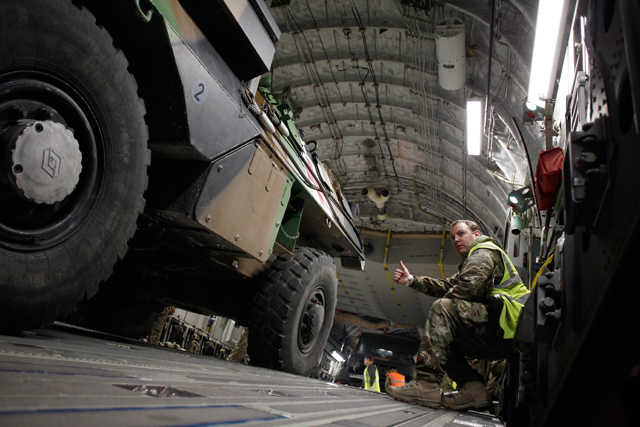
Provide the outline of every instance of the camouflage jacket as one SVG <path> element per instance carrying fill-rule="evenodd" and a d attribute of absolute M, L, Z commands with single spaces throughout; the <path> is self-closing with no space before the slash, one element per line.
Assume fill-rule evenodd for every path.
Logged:
<path fill-rule="evenodd" d="M 448 279 L 438 279 L 425 276 L 415 277 L 410 287 L 422 293 L 439 298 L 461 299 L 469 301 L 486 303 L 489 289 L 496 283 L 500 283 L 504 274 L 504 265 L 500 255 L 496 252 L 488 249 L 478 249 L 468 257 L 464 256 L 458 267 L 459 272 Z M 470 250 L 478 244 L 486 241 L 493 242 L 492 238 L 482 235 L 471 245 Z"/>

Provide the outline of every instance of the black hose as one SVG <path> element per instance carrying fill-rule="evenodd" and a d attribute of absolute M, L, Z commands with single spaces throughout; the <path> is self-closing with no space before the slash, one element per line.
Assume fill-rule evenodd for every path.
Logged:
<path fill-rule="evenodd" d="M 493 40 L 495 8 L 495 0 L 492 0 L 491 7 L 492 8 L 491 13 L 490 36 L 489 50 L 488 65 L 488 78 L 487 89 L 485 110 L 484 131 L 487 131 L 486 124 L 487 120 L 489 111 L 489 100 L 490 96 L 491 76 L 492 53 L 493 47 Z"/>
<path fill-rule="evenodd" d="M 512 119 L 517 130 L 521 140 L 526 153 L 527 161 L 528 166 L 531 178 L 533 196 L 536 210 L 539 223 L 541 228 L 543 226 L 540 212 L 538 208 L 538 204 L 537 195 L 535 189 L 535 177 L 528 149 L 522 133 L 514 116 Z"/>

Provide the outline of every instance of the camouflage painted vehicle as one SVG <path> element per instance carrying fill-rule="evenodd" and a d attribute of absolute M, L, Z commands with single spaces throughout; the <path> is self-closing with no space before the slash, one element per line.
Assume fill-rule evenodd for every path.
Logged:
<path fill-rule="evenodd" d="M 14 330 L 37 328 L 70 314 L 83 301 L 74 319 L 84 324 L 131 336 L 139 336 L 167 304 L 198 312 L 225 315 L 249 326 L 252 363 L 306 375 L 319 359 L 332 323 L 338 288 L 333 257 L 340 257 L 344 266 L 363 269 L 364 255 L 349 207 L 323 166 L 298 134 L 290 107 L 279 103 L 266 86 L 257 91 L 258 78 L 269 70 L 279 32 L 262 0 L 241 1 L 167 0 L 22 0 L 0 0 L 0 283 L 2 328 Z"/>

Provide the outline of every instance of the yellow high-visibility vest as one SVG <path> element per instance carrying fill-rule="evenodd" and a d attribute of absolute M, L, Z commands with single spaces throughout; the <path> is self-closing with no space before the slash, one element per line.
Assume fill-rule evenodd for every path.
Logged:
<path fill-rule="evenodd" d="M 491 242 L 484 242 L 478 244 L 469 251 L 467 258 L 477 249 L 489 249 L 500 253 L 504 266 L 504 276 L 499 284 L 494 284 L 489 290 L 489 295 L 500 294 L 503 298 L 503 306 L 500 317 L 499 323 L 504 332 L 504 339 L 512 339 L 515 334 L 517 322 L 522 308 L 528 297 L 530 292 L 525 286 L 507 254 L 499 247 Z"/>
<path fill-rule="evenodd" d="M 364 372 L 364 388 L 367 390 L 371 390 L 375 391 L 380 392 L 379 380 L 379 376 L 377 368 L 374 363 L 366 366 Z M 372 380 L 369 375 L 369 367 L 372 366 L 375 372 L 375 379 L 372 384 Z"/>

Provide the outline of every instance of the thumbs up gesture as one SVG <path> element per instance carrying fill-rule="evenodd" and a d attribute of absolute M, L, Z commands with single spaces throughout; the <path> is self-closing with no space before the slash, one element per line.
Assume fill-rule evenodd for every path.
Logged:
<path fill-rule="evenodd" d="M 400 269 L 396 269 L 393 276 L 393 280 L 397 283 L 402 285 L 406 285 L 409 280 L 411 275 L 410 275 L 409 271 L 403 263 L 404 262 L 400 261 Z"/>

